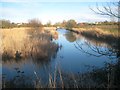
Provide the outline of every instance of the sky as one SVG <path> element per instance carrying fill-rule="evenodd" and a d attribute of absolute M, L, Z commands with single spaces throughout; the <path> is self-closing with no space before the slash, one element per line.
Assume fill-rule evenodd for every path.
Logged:
<path fill-rule="evenodd" d="M 10 21 L 19 23 L 20 22 L 28 22 L 29 19 L 37 18 L 38 19 L 44 24 L 50 21 L 51 21 L 52 25 L 53 24 L 57 22 L 62 22 L 64 20 L 74 19 L 78 22 L 94 22 L 101 21 L 110 20 L 110 17 L 106 16 L 101 16 L 93 12 L 90 8 L 95 9 L 96 9 L 96 5 L 97 3 L 102 10 L 103 5 L 104 6 L 108 4 L 107 3 L 115 2 L 120 0 L 99 0 L 101 1 L 95 0 L 84 0 L 84 2 L 79 0 L 60 0 L 54 1 L 56 0 L 48 0 L 50 1 L 44 0 L 0 0 L 0 15 L 1 15 L 0 19 L 5 19 L 10 20 Z"/>

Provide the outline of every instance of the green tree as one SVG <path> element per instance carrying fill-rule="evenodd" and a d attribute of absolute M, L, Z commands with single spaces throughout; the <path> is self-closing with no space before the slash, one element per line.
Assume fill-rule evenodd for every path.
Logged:
<path fill-rule="evenodd" d="M 73 32 L 69 31 L 65 34 L 66 39 L 70 42 L 72 42 L 76 41 L 76 37 Z"/>
<path fill-rule="evenodd" d="M 50 22 L 49 20 L 45 26 L 49 27 L 53 26 L 51 24 L 51 20 Z"/>
<path fill-rule="evenodd" d="M 62 27 L 65 27 L 67 22 L 68 21 L 63 20 L 62 25 Z"/>
<path fill-rule="evenodd" d="M 72 28 L 77 26 L 77 24 L 75 20 L 71 19 L 67 21 L 65 26 L 67 30 L 68 29 L 72 29 Z"/>
<path fill-rule="evenodd" d="M 59 22 L 58 22 L 54 24 L 55 27 L 59 27 L 57 26 L 61 27 L 61 23 Z"/>
<path fill-rule="evenodd" d="M 0 20 L 0 27 L 3 28 L 11 28 L 11 24 L 9 20 Z"/>

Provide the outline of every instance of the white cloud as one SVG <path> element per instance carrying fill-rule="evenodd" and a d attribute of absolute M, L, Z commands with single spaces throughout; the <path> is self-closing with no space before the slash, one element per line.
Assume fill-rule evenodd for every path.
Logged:
<path fill-rule="evenodd" d="M 108 20 L 109 22 L 109 18 L 107 17 L 103 17 L 102 15 L 102 17 L 97 15 L 87 14 L 89 15 L 84 15 L 83 18 L 84 20 L 90 22 L 103 21 Z"/>
<path fill-rule="evenodd" d="M 101 18 L 100 16 L 90 12 L 91 11 L 83 12 L 85 11 L 81 12 L 73 12 L 75 13 L 67 12 L 58 12 L 54 13 L 54 11 L 50 12 L 52 11 L 47 12 L 43 11 L 45 12 L 35 12 L 30 9 L 28 10 L 27 8 L 23 10 L 21 10 L 14 8 L 8 8 L 4 7 L 4 8 L 0 10 L 1 13 L 2 11 L 2 18 L 3 18 L 16 22 L 27 22 L 28 19 L 35 18 L 39 18 L 42 22 L 44 24 L 48 22 L 50 20 L 53 24 L 57 22 L 62 22 L 64 20 L 74 19 L 79 22 L 84 22 L 84 21 L 88 22 L 103 21 L 108 20 L 110 19 L 102 16 Z"/>
<path fill-rule="evenodd" d="M 60 14 L 62 15 L 57 14 L 53 15 L 55 14 L 51 15 L 47 15 L 45 14 L 38 16 L 41 18 L 39 18 L 42 22 L 44 24 L 48 22 L 49 21 L 53 22 L 51 23 L 53 24 L 57 22 L 62 22 L 64 20 L 74 19 L 78 22 L 90 22 L 103 21 L 108 20 L 109 22 L 110 18 L 109 17 L 105 17 L 93 14 L 89 13 L 74 13 L 70 15 L 71 14 L 68 13 L 64 14 Z"/>
<path fill-rule="evenodd" d="M 108 18 L 103 16 L 102 17 L 98 15 L 97 15 L 90 10 L 89 7 L 83 6 L 84 7 L 79 7 L 79 9 L 77 8 L 76 12 L 75 10 L 71 8 L 71 10 L 66 9 L 64 10 L 60 8 L 56 9 L 52 8 L 49 9 L 49 8 L 46 9 L 47 6 L 42 7 L 42 4 L 38 3 L 35 3 L 27 2 L 25 3 L 16 4 L 20 6 L 18 7 L 13 6 L 11 7 L 12 6 L 6 7 L 4 7 L 0 8 L 0 10 L 2 17 L 0 17 L 0 19 L 2 18 L 10 20 L 16 22 L 27 22 L 28 19 L 35 18 L 39 18 L 44 24 L 48 22 L 49 20 L 53 23 L 58 22 L 62 22 L 64 20 L 74 19 L 79 22 L 84 22 L 84 21 L 88 22 L 101 21 L 109 20 L 109 16 Z M 16 1 L 20 1 L 18 0 L 8 0 L 6 1 L 11 1 L 15 2 Z M 25 4 L 28 3 L 30 4 Z M 26 1 L 28 0 L 24 0 Z M 43 5 L 45 5 L 44 3 Z M 101 6 L 100 7 L 101 9 Z"/>

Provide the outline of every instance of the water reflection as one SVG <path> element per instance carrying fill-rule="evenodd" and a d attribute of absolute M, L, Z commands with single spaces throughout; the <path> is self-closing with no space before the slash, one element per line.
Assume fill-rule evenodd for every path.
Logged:
<path fill-rule="evenodd" d="M 101 38 L 94 36 L 90 36 L 86 34 L 82 34 L 82 36 L 86 39 L 90 46 L 90 43 L 95 46 L 98 46 L 106 47 L 108 50 L 104 50 L 103 53 L 104 54 L 107 56 L 111 56 L 109 57 L 116 56 L 118 59 L 120 57 L 119 52 L 120 54 L 120 48 L 119 50 L 120 44 L 119 42 L 120 38 L 119 37 L 105 36 L 104 36 Z M 98 50 L 100 48 L 98 47 L 99 48 L 95 47 L 97 48 L 95 49 L 99 51 L 98 52 L 101 50 Z"/>
<path fill-rule="evenodd" d="M 73 33 L 69 31 L 64 34 L 66 38 L 69 42 L 73 42 L 76 41 L 76 37 L 75 33 Z"/>
<path fill-rule="evenodd" d="M 16 36 L 16 38 L 12 36 L 3 37 L 3 48 L 2 59 L 3 67 L 2 65 L 3 81 L 3 87 L 44 87 L 48 87 L 52 84 L 49 83 L 55 81 L 54 77 L 57 81 L 58 79 L 58 84 L 55 85 L 57 86 L 62 85 L 64 82 L 65 88 L 66 86 L 71 87 L 73 87 L 77 85 L 80 87 L 87 87 L 87 85 L 96 86 L 94 87 L 101 85 L 102 88 L 102 83 L 106 83 L 104 85 L 108 84 L 107 79 L 108 81 L 108 72 L 107 70 L 111 68 L 115 69 L 115 74 L 112 76 L 116 77 L 115 80 L 119 83 L 117 80 L 117 76 L 120 75 L 117 71 L 120 69 L 117 60 L 118 60 L 116 56 L 118 55 L 117 50 L 118 49 L 114 47 L 118 43 L 111 44 L 106 41 L 102 41 L 94 38 L 94 39 L 89 37 L 89 38 L 63 29 L 59 29 L 56 31 L 60 34 L 59 35 L 55 34 L 55 36 L 53 36 L 49 33 L 40 32 L 37 30 L 27 30 L 27 32 L 23 32 L 21 37 Z M 61 73 L 59 69 L 55 69 L 57 65 L 55 64 L 59 62 L 61 69 Z M 110 67 L 106 67 L 105 63 L 109 64 Z M 72 74 L 74 74 L 75 79 L 70 79 L 73 78 Z M 115 57 L 111 59 L 107 57 L 113 57 L 114 56 Z M 78 81 L 76 85 L 75 80 Z M 109 71 L 113 73 L 114 73 L 113 71 Z M 95 68 L 90 68 L 90 67 L 94 67 Z M 21 80 L 21 82 L 17 81 Z M 86 83 L 89 82 L 91 83 Z"/>
<path fill-rule="evenodd" d="M 55 58 L 56 54 L 58 50 L 58 45 L 51 41 L 51 35 L 43 33 L 36 32 L 35 30 L 28 30 L 29 33 L 26 36 L 23 40 L 24 41 L 18 42 L 20 41 L 15 38 L 12 38 L 12 40 L 8 40 L 10 41 L 6 43 L 6 38 L 5 41 L 3 37 L 3 44 L 4 42 L 3 48 L 4 48 L 3 52 L 2 57 L 3 62 L 7 60 L 10 61 L 10 59 L 14 60 L 13 59 L 19 60 L 17 59 L 23 59 L 27 58 L 27 59 L 31 57 L 32 59 L 45 61 L 46 60 L 50 60 L 52 56 L 53 57 Z M 14 47 L 13 45 L 12 42 L 13 43 L 15 43 Z M 7 43 L 10 43 L 8 46 Z M 9 39 L 8 37 L 7 39 Z"/>
<path fill-rule="evenodd" d="M 98 57 L 105 56 L 111 59 L 112 59 L 116 58 L 116 54 L 117 54 L 114 48 L 106 46 L 105 48 L 105 46 L 103 47 L 97 46 L 93 44 L 92 44 L 89 42 L 84 43 L 84 44 L 76 42 L 75 47 L 82 52 L 87 54 L 90 55 Z M 85 50 L 84 50 L 84 46 L 85 46 L 89 49 Z"/>
<path fill-rule="evenodd" d="M 25 75 L 24 76 L 24 71 L 19 70 L 19 68 L 15 68 L 15 72 L 18 73 L 12 78 L 14 79 L 8 80 L 6 77 L 8 76 L 5 74 L 2 75 L 2 87 L 4 88 L 8 87 L 9 89 L 9 87 L 16 88 L 33 88 L 34 86 L 31 78 Z"/>

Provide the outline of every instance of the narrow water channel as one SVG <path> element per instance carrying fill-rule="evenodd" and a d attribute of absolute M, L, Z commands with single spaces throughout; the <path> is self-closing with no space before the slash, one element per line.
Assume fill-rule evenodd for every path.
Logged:
<path fill-rule="evenodd" d="M 36 80 L 39 76 L 41 81 L 46 84 L 49 80 L 48 81 L 49 73 L 50 73 L 54 72 L 56 67 L 58 67 L 60 68 L 62 72 L 69 73 L 73 72 L 72 73 L 74 74 L 79 73 L 84 73 L 90 71 L 94 68 L 102 68 L 104 67 L 106 63 L 116 63 L 117 60 L 116 53 L 113 53 L 112 50 L 113 48 L 106 42 L 99 41 L 84 37 L 82 35 L 63 29 L 59 29 L 57 30 L 58 34 L 58 38 L 53 40 L 48 43 L 44 41 L 39 45 L 44 45 L 38 47 L 42 47 L 40 51 L 39 52 L 38 56 L 42 54 L 49 54 L 49 58 L 44 59 L 46 60 L 41 60 L 44 58 L 33 58 L 29 57 L 18 60 L 2 60 L 2 73 L 4 77 L 2 78 L 7 82 L 12 82 L 16 79 L 14 78 L 19 78 L 19 77 L 25 81 L 23 82 L 29 83 L 33 83 L 34 81 L 35 78 Z M 22 82 L 19 81 L 15 83 L 17 84 L 21 84 L 22 86 Z M 46 46 L 47 47 L 44 47 L 42 46 Z M 22 75 L 23 77 L 19 76 Z M 105 54 L 108 53 L 110 54 Z M 52 50 L 51 48 L 52 46 Z M 37 77 L 36 75 L 37 73 Z"/>

